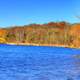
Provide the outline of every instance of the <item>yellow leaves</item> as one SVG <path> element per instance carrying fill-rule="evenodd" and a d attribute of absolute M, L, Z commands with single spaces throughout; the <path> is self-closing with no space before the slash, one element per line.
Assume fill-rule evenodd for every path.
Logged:
<path fill-rule="evenodd" d="M 74 48 L 74 45 L 72 44 L 68 47 L 73 48 Z"/>
<path fill-rule="evenodd" d="M 5 43 L 7 41 L 3 38 L 0 38 L 0 43 Z"/>

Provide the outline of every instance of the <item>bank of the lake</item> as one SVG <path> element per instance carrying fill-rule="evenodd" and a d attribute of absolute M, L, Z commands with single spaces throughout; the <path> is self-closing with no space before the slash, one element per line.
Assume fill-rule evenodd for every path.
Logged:
<path fill-rule="evenodd" d="M 56 47 L 60 47 L 69 48 L 80 49 L 79 45 L 78 47 L 77 47 L 73 45 L 69 45 L 57 44 L 42 44 L 30 43 L 6 43 L 4 44 L 15 45 L 24 45 L 22 46 L 26 45 L 27 47 L 27 45 L 36 46 L 49 46 Z"/>

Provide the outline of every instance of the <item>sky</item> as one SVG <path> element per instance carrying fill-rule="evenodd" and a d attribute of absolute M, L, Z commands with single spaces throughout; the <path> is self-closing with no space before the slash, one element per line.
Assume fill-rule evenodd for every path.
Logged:
<path fill-rule="evenodd" d="M 34 23 L 41 24 L 50 22 L 65 21 L 72 23 L 80 22 L 80 19 L 77 17 L 80 16 L 80 0 L 0 0 L 0 27 L 5 27 L 22 25 L 26 25 Z"/>

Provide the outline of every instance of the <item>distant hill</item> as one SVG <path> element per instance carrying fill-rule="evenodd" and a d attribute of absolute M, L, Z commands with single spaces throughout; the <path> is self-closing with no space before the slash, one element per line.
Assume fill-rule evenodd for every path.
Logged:
<path fill-rule="evenodd" d="M 41 45 L 39 44 L 44 45 L 44 44 L 55 45 L 65 45 L 77 47 L 80 47 L 80 35 L 79 37 L 80 33 L 80 24 L 72 24 L 65 22 L 50 22 L 46 24 L 33 24 L 22 26 L 15 26 L 13 27 L 0 29 L 0 43 L 13 43 L 17 44 L 21 43 L 25 44 L 29 43 L 30 44 L 37 44 Z"/>

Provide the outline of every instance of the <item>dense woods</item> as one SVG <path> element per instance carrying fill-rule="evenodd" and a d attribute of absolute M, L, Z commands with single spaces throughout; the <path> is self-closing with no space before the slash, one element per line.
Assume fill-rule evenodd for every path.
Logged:
<path fill-rule="evenodd" d="M 0 31 L 0 43 L 16 43 L 16 44 L 20 43 L 24 43 L 24 44 L 28 43 L 33 44 L 31 43 L 38 44 L 46 44 L 57 45 L 55 44 L 60 45 L 65 45 L 77 47 L 80 47 L 80 24 L 76 23 L 78 24 L 72 24 L 65 22 L 49 22 L 51 23 L 43 24 L 33 24 L 22 26 L 17 26 L 6 28 L 1 28 Z"/>

